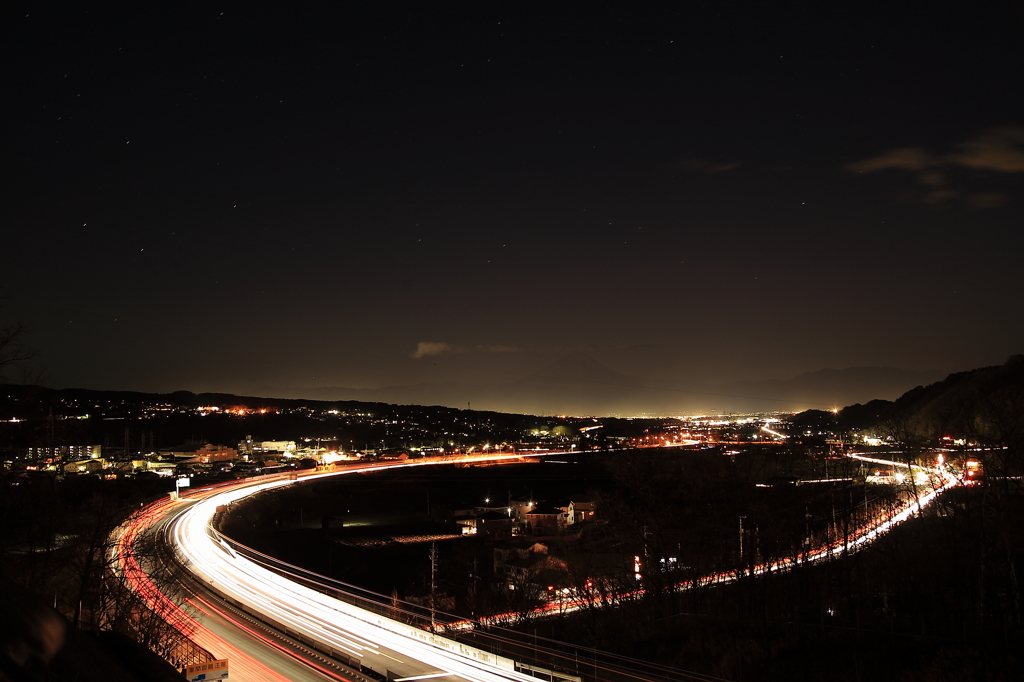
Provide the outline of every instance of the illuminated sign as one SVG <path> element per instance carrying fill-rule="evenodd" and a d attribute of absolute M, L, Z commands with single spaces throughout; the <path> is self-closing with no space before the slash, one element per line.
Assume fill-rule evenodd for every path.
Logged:
<path fill-rule="evenodd" d="M 186 678 L 191 682 L 198 682 L 210 680 L 224 680 L 228 678 L 228 659 L 221 659 L 190 665 L 185 667 Z"/>

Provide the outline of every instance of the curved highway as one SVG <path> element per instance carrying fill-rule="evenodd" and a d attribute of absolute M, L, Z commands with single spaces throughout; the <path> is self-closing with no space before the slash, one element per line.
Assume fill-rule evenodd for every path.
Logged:
<path fill-rule="evenodd" d="M 217 508 L 255 493 L 295 483 L 295 475 L 195 490 L 180 502 L 160 501 L 131 519 L 117 542 L 122 569 L 153 609 L 217 657 L 230 659 L 232 681 L 329 680 L 367 681 L 356 669 L 391 680 L 445 679 L 472 682 L 538 682 L 512 660 L 436 635 L 427 628 L 408 625 L 324 594 L 265 566 L 240 552 L 209 526 Z M 131 550 L 138 533 L 161 531 L 178 558 L 201 587 L 190 601 L 197 616 L 188 615 L 151 583 L 143 567 L 135 563 Z M 958 482 L 938 469 L 930 470 L 936 482 L 902 508 L 866 524 L 847 540 L 780 562 L 754 567 L 756 573 L 785 570 L 801 562 L 814 562 L 870 542 Z M 346 468 L 336 472 L 303 474 L 297 481 L 375 469 L 450 463 L 445 459 Z M 701 580 L 718 583 L 736 579 L 738 573 L 725 573 Z M 463 461 L 518 458 L 522 454 L 467 457 Z M 579 606 L 573 599 L 556 604 L 560 613 Z M 580 678 L 566 673 L 561 676 L 569 682 Z M 348 670 L 335 663 L 335 659 L 349 663 Z"/>
<path fill-rule="evenodd" d="M 179 502 L 160 501 L 136 516 L 126 526 L 117 543 L 122 569 L 148 604 L 216 657 L 230 659 L 232 681 L 345 679 L 357 682 L 367 678 L 327 661 L 318 651 L 392 680 L 445 678 L 470 682 L 537 682 L 535 677 L 516 671 L 514 661 L 436 635 L 424 629 L 398 622 L 334 598 L 289 579 L 238 553 L 208 525 L 218 506 L 229 504 L 251 494 L 295 483 L 294 477 L 283 476 L 270 480 L 243 482 L 196 490 Z M 135 538 L 142 532 L 162 532 L 178 559 L 202 588 L 190 602 L 199 616 L 187 614 L 151 582 L 144 567 L 137 565 L 131 553 Z M 382 465 L 349 467 L 335 472 L 303 474 L 297 481 L 376 469 L 450 463 L 449 458 Z M 460 462 L 521 458 L 521 454 L 460 457 Z"/>

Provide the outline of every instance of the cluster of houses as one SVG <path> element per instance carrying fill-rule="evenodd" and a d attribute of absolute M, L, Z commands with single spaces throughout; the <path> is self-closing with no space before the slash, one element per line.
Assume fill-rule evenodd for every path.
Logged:
<path fill-rule="evenodd" d="M 485 536 L 492 540 L 501 540 L 515 537 L 557 535 L 575 525 L 593 518 L 595 514 L 595 503 L 588 498 L 575 498 L 565 502 L 556 503 L 528 500 L 509 500 L 508 504 L 499 506 L 486 505 L 453 505 L 432 507 L 431 512 L 436 520 L 457 525 L 464 535 L 476 534 Z"/>
<path fill-rule="evenodd" d="M 463 535 L 481 535 L 492 541 L 495 576 L 506 589 L 528 592 L 535 597 L 554 598 L 571 583 L 569 575 L 573 573 L 565 558 L 565 545 L 572 543 L 596 517 L 596 503 L 588 497 L 576 496 L 563 501 L 510 500 L 503 506 L 481 505 L 436 505 L 431 507 L 432 516 L 438 521 L 453 523 L 461 528 Z M 585 559 L 588 573 L 601 574 L 617 571 L 633 558 L 616 554 L 606 556 L 588 555 Z M 593 565 L 596 560 L 601 566 Z"/>
<path fill-rule="evenodd" d="M 105 457 L 101 445 L 78 445 L 28 448 L 23 459 L 11 463 L 11 468 L 21 471 L 53 471 L 71 474 L 103 474 L 114 476 L 144 472 L 171 475 L 180 471 L 222 469 L 233 464 L 235 469 L 251 468 L 258 463 L 263 466 L 276 466 L 287 460 L 320 455 L 322 450 L 312 448 L 297 448 L 295 441 L 254 441 L 250 435 L 235 448 L 216 444 L 187 444 L 183 446 L 127 456 L 118 456 L 115 448 L 115 458 Z"/>

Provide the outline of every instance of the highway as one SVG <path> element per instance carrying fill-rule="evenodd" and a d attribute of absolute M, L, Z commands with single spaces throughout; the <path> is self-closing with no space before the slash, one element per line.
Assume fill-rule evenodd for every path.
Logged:
<path fill-rule="evenodd" d="M 811 548 L 800 554 L 764 563 L 758 563 L 744 570 L 733 570 L 707 575 L 675 585 L 675 589 L 685 590 L 700 586 L 725 584 L 736 581 L 746 575 L 761 575 L 791 570 L 803 564 L 812 564 L 829 560 L 844 553 L 857 551 L 913 517 L 936 500 L 945 491 L 960 484 L 959 480 L 943 468 L 937 467 L 932 468 L 884 459 L 869 457 L 859 453 L 850 453 L 849 458 L 901 469 L 916 470 L 927 474 L 930 483 L 917 485 L 917 495 L 905 499 L 902 504 L 864 520 L 846 536 L 823 545 Z M 559 597 L 545 605 L 542 610 L 554 614 L 570 613 L 595 603 L 602 604 L 613 603 L 618 599 L 632 599 L 643 591 L 619 595 L 615 598 L 602 600 L 589 595 L 571 594 Z M 480 622 L 487 623 L 493 619 L 483 618 Z"/>
<path fill-rule="evenodd" d="M 148 604 L 216 657 L 230 659 L 232 681 L 250 682 L 288 680 L 366 680 L 307 654 L 316 648 L 393 679 L 460 679 L 469 682 L 536 682 L 536 678 L 516 671 L 511 660 L 461 645 L 417 627 L 400 623 L 364 610 L 287 579 L 238 554 L 208 526 L 216 508 L 255 493 L 295 483 L 285 475 L 272 480 L 259 480 L 196 490 L 181 502 L 161 501 L 137 516 L 128 524 L 117 542 L 121 564 L 137 592 L 146 596 Z M 202 589 L 190 601 L 197 615 L 187 613 L 151 583 L 144 567 L 133 565 L 131 547 L 140 533 L 161 532 Z M 242 605 L 265 623 L 306 642 L 306 656 L 224 603 Z M 359 466 L 328 473 L 313 473 L 302 476 L 301 480 L 366 471 L 368 467 Z M 520 454 L 474 456 L 463 461 L 519 458 Z M 421 461 L 369 467 L 373 468 L 420 466 L 441 462 Z"/>
<path fill-rule="evenodd" d="M 128 523 L 118 544 L 124 571 L 131 575 L 136 591 L 146 596 L 149 604 L 216 657 L 231 660 L 231 680 L 247 682 L 290 680 L 344 680 L 363 682 L 368 678 L 342 669 L 315 652 L 314 648 L 393 680 L 442 679 L 475 682 L 536 682 L 537 678 L 516 670 L 514 661 L 434 635 L 428 629 L 402 623 L 334 598 L 269 569 L 241 553 L 208 525 L 218 506 L 230 504 L 254 493 L 296 483 L 286 475 L 267 480 L 260 479 L 193 491 L 182 502 L 160 501 Z M 186 613 L 150 583 L 143 567 L 132 566 L 131 547 L 136 535 L 145 532 L 160 532 L 202 589 L 190 600 L 195 616 Z M 933 469 L 934 484 L 925 487 L 917 498 L 864 524 L 843 540 L 787 559 L 751 568 L 756 574 L 788 570 L 802 562 L 815 562 L 866 545 L 925 506 L 958 481 L 941 470 Z M 419 460 L 414 463 L 351 467 L 336 472 L 303 474 L 298 480 L 348 474 L 373 468 L 422 466 L 441 462 Z M 549 604 L 546 609 L 563 613 L 580 608 L 581 599 L 570 598 Z M 741 576 L 737 571 L 702 577 L 700 584 L 731 582 Z M 475 459 L 511 459 L 521 455 L 486 455 Z M 893 461 L 871 459 L 875 462 L 901 466 Z"/>
<path fill-rule="evenodd" d="M 346 680 L 350 682 L 363 682 L 307 650 L 293 645 L 213 597 L 194 594 L 182 605 L 164 593 L 165 584 L 155 584 L 151 578 L 151 566 L 145 565 L 150 557 L 137 558 L 136 540 L 148 533 L 160 533 L 169 528 L 177 516 L 189 508 L 193 502 L 173 503 L 166 499 L 149 506 L 126 523 L 115 544 L 119 567 L 136 593 L 140 594 L 151 608 L 193 641 L 216 657 L 230 659 L 231 680 L 264 680 L 278 682 L 321 682 L 325 680 Z"/>

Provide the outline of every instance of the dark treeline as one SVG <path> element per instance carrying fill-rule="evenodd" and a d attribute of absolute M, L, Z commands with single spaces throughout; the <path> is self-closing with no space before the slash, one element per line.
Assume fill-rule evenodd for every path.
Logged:
<path fill-rule="evenodd" d="M 0 516 L 3 520 L 3 532 L 0 536 L 0 591 L 18 593 L 35 615 L 24 623 L 13 621 L 4 639 L 25 637 L 31 624 L 53 612 L 62 615 L 66 633 L 54 643 L 66 642 L 50 665 L 38 668 L 54 680 L 97 680 L 93 667 L 116 653 L 122 663 L 111 666 L 106 680 L 166 679 L 171 667 L 146 657 L 147 649 L 169 660 L 191 648 L 184 635 L 143 602 L 116 568 L 114 530 L 144 504 L 165 495 L 166 482 L 147 479 L 104 480 L 95 476 L 20 476 L 0 474 Z M 135 558 L 161 589 L 172 595 L 178 594 L 177 581 L 163 570 L 165 552 L 155 537 L 144 537 L 135 545 Z M 125 657 L 137 660 L 141 672 L 137 675 L 123 668 Z"/>

